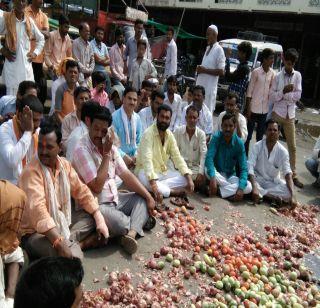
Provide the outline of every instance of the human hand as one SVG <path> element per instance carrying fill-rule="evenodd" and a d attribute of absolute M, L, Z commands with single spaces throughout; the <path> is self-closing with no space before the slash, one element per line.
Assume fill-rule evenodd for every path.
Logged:
<path fill-rule="evenodd" d="M 289 206 L 291 209 L 295 209 L 297 205 L 298 204 L 296 199 L 294 195 L 289 199 Z"/>
<path fill-rule="evenodd" d="M 109 231 L 104 219 L 104 218 L 99 210 L 94 213 L 94 217 L 96 224 L 96 230 L 100 239 L 101 235 L 106 239 L 110 238 L 109 237 Z"/>
<path fill-rule="evenodd" d="M 196 72 L 199 74 L 205 73 L 205 69 L 206 70 L 203 66 L 199 65 L 196 67 Z"/>
<path fill-rule="evenodd" d="M 121 82 L 124 86 L 127 84 L 127 79 L 122 79 Z"/>
<path fill-rule="evenodd" d="M 150 216 L 154 216 L 155 205 L 155 201 L 150 195 L 150 199 L 149 197 L 146 201 L 148 212 Z"/>
<path fill-rule="evenodd" d="M 73 257 L 72 252 L 66 240 L 64 239 L 63 238 L 56 246 L 57 254 L 60 256 L 72 259 Z"/>
<path fill-rule="evenodd" d="M 187 180 L 187 189 L 189 193 L 192 193 L 194 190 L 194 183 L 190 174 L 186 174 L 185 176 Z"/>
<path fill-rule="evenodd" d="M 160 204 L 162 204 L 163 197 L 161 193 L 159 192 L 157 184 L 155 180 L 151 180 L 150 182 L 150 186 L 155 198 L 155 201 Z"/>
<path fill-rule="evenodd" d="M 253 187 L 252 192 L 252 200 L 255 204 L 259 203 L 259 198 L 260 198 L 258 189 L 255 187 Z"/>
<path fill-rule="evenodd" d="M 30 106 L 25 106 L 22 112 L 22 117 L 20 120 L 21 129 L 24 131 L 28 131 L 32 132 L 34 131 L 33 116 L 32 110 L 28 107 Z"/>
<path fill-rule="evenodd" d="M 109 132 L 109 130 L 105 137 L 103 141 L 103 155 L 107 155 L 110 154 L 114 141 L 114 135 L 113 131 Z"/>
<path fill-rule="evenodd" d="M 233 201 L 238 202 L 242 200 L 243 200 L 244 193 L 242 189 L 238 189 L 235 195 L 231 198 L 232 200 Z"/>
<path fill-rule="evenodd" d="M 285 94 L 293 91 L 294 87 L 293 84 L 289 84 L 285 86 L 284 86 L 283 90 L 283 94 Z"/>
<path fill-rule="evenodd" d="M 11 52 L 8 48 L 4 47 L 1 50 L 1 52 L 6 59 L 10 62 L 14 62 L 16 58 L 16 54 Z"/>
<path fill-rule="evenodd" d="M 129 156 L 127 155 L 126 154 L 123 158 L 124 161 L 126 165 L 129 169 L 133 168 L 135 165 L 135 160 Z"/>
<path fill-rule="evenodd" d="M 218 187 L 217 188 L 217 183 L 216 178 L 212 178 L 210 179 L 209 188 L 209 196 L 211 197 L 216 196 Z"/>
<path fill-rule="evenodd" d="M 38 56 L 33 52 L 28 52 L 27 54 L 27 58 L 29 62 L 31 62 Z"/>

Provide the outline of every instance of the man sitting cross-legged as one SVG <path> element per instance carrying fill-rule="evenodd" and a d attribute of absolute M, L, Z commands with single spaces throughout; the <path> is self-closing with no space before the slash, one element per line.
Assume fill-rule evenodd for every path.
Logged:
<path fill-rule="evenodd" d="M 149 214 L 153 215 L 154 205 L 154 201 L 152 197 L 136 178 L 128 169 L 119 154 L 117 148 L 113 145 L 114 135 L 110 127 L 112 123 L 112 116 L 110 112 L 107 108 L 101 107 L 101 111 L 94 114 L 91 124 L 88 128 L 89 133 L 82 137 L 75 149 L 73 159 L 73 165 L 82 179 L 89 187 L 98 199 L 103 216 L 110 231 L 111 236 L 121 236 L 121 244 L 128 253 L 133 254 L 137 249 L 137 243 L 135 239 L 137 235 L 143 236 L 143 228 L 148 220 Z M 133 192 L 129 193 L 118 193 L 116 185 L 116 176 L 119 176 L 123 181 L 126 187 Z"/>
<path fill-rule="evenodd" d="M 26 251 L 31 259 L 35 259 L 47 256 L 59 255 L 72 258 L 73 257 L 83 258 L 82 249 L 89 248 L 91 243 L 87 241 L 94 229 L 88 227 L 88 219 L 91 223 L 92 219 L 90 215 L 82 220 L 76 220 L 76 217 L 80 217 L 81 210 L 78 210 L 79 215 L 75 216 L 71 216 L 71 196 L 77 201 L 77 206 L 83 209 L 94 217 L 98 234 L 97 238 L 102 234 L 104 238 L 108 238 L 109 235 L 107 226 L 99 209 L 99 206 L 89 188 L 81 182 L 76 172 L 68 161 L 57 154 L 61 151 L 61 139 L 62 137 L 60 129 L 49 122 L 42 123 L 40 130 L 38 148 L 38 156 L 31 161 L 24 170 L 19 180 L 19 186 L 26 193 L 28 200 L 22 219 L 21 227 L 22 239 L 22 246 Z"/>
<path fill-rule="evenodd" d="M 256 204 L 262 196 L 270 201 L 280 204 L 284 201 L 294 208 L 296 206 L 296 202 L 294 194 L 294 187 L 290 165 L 288 152 L 286 148 L 279 143 L 279 127 L 277 122 L 271 119 L 266 122 L 266 138 L 254 144 L 250 152 L 248 163 L 249 180 L 252 184 L 252 199 Z M 280 178 L 280 171 L 285 178 L 285 181 Z"/>
<path fill-rule="evenodd" d="M 188 166 L 192 172 L 192 178 L 194 181 L 195 189 L 199 189 L 205 181 L 205 172 L 204 167 L 207 150 L 206 140 L 206 136 L 203 130 L 202 130 L 196 126 L 199 116 L 199 111 L 192 105 L 187 108 L 186 115 L 186 124 L 179 127 L 175 130 L 174 135 L 179 149 L 181 154 L 185 160 Z"/>
<path fill-rule="evenodd" d="M 158 108 L 157 117 L 157 122 L 148 128 L 143 135 L 137 155 L 137 165 L 135 171 L 139 179 L 148 190 L 153 192 L 157 202 L 161 203 L 163 197 L 176 196 L 180 197 L 185 195 L 185 186 L 191 191 L 195 190 L 191 175 L 192 173 L 181 155 L 173 134 L 169 129 L 172 113 L 170 106 L 162 105 Z M 167 165 L 170 158 L 177 170 L 169 170 Z"/>
<path fill-rule="evenodd" d="M 205 164 L 210 182 L 209 187 L 209 195 L 212 196 L 216 195 L 218 187 L 219 187 L 222 198 L 230 198 L 231 201 L 242 201 L 244 194 L 250 193 L 252 188 L 251 183 L 247 180 L 248 176 L 247 165 L 245 150 L 243 141 L 236 135 L 236 119 L 234 114 L 226 113 L 222 119 L 222 130 L 213 135 L 209 145 Z M 239 178 L 236 174 L 237 169 L 239 169 Z"/>

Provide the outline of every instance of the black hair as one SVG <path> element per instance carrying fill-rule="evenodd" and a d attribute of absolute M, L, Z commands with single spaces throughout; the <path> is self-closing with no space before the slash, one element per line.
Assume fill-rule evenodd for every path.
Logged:
<path fill-rule="evenodd" d="M 105 29 L 103 27 L 99 26 L 98 25 L 95 29 L 95 33 L 99 32 L 97 31 L 101 31 L 105 32 Z"/>
<path fill-rule="evenodd" d="M 153 83 L 148 80 L 143 80 L 141 85 L 141 89 L 149 88 L 153 88 Z"/>
<path fill-rule="evenodd" d="M 104 73 L 100 71 L 96 71 L 92 73 L 92 82 L 94 87 L 99 84 L 101 83 L 105 83 L 106 81 L 106 77 Z"/>
<path fill-rule="evenodd" d="M 226 112 L 224 116 L 223 115 L 222 120 L 221 124 L 222 123 L 227 120 L 230 120 L 231 119 L 235 125 L 236 123 L 236 118 L 234 114 L 229 112 Z"/>
<path fill-rule="evenodd" d="M 141 45 L 143 45 L 146 49 L 147 47 L 147 43 L 145 39 L 139 39 L 137 42 L 137 48 Z"/>
<path fill-rule="evenodd" d="M 136 25 L 140 24 L 144 25 L 144 22 L 140 19 L 136 19 L 135 23 L 133 24 Z"/>
<path fill-rule="evenodd" d="M 168 77 L 167 80 L 167 85 L 169 83 L 173 83 L 177 84 L 177 80 L 176 76 L 172 75 Z"/>
<path fill-rule="evenodd" d="M 232 100 L 234 97 L 236 101 L 236 105 L 238 103 L 239 99 L 239 95 L 237 93 L 233 92 L 228 92 L 227 97 L 227 99 Z"/>
<path fill-rule="evenodd" d="M 203 96 L 205 96 L 205 88 L 203 86 L 197 85 L 193 87 L 193 89 L 192 93 L 194 94 L 195 91 L 199 91 L 198 90 L 202 92 Z"/>
<path fill-rule="evenodd" d="M 186 112 L 186 117 L 190 111 L 197 112 L 197 113 L 199 117 L 199 111 L 195 106 L 192 105 L 188 106 Z"/>
<path fill-rule="evenodd" d="M 88 93 L 90 97 L 91 92 L 90 91 L 87 87 L 82 86 L 78 86 L 74 91 L 74 98 L 76 98 L 82 93 Z"/>
<path fill-rule="evenodd" d="M 244 41 L 240 43 L 237 48 L 238 48 L 238 50 L 244 53 L 245 53 L 246 60 L 249 60 L 252 54 L 252 45 L 251 43 L 247 41 Z"/>
<path fill-rule="evenodd" d="M 44 135 L 42 136 L 49 134 L 53 132 L 55 132 L 57 139 L 57 144 L 60 144 L 62 139 L 62 134 L 60 125 L 52 118 L 49 118 L 45 120 L 40 124 L 40 130 L 39 135 Z"/>
<path fill-rule="evenodd" d="M 67 24 L 70 25 L 70 21 L 68 17 L 66 15 L 62 14 L 59 16 L 59 24 L 60 26 L 63 25 Z"/>
<path fill-rule="evenodd" d="M 163 110 L 167 112 L 169 111 L 172 116 L 172 108 L 169 106 L 165 104 L 163 104 L 159 106 L 157 111 L 157 115 L 159 115 L 162 110 Z"/>
<path fill-rule="evenodd" d="M 174 36 L 174 28 L 171 26 L 170 25 L 167 29 L 167 33 L 168 32 L 170 31 Z"/>
<path fill-rule="evenodd" d="M 77 68 L 80 73 L 80 68 L 78 62 L 74 60 L 67 60 L 66 65 L 66 71 L 70 68 L 72 68 L 77 67 Z"/>
<path fill-rule="evenodd" d="M 81 109 L 81 121 L 84 122 L 85 122 L 85 118 L 88 117 L 91 119 L 89 120 L 93 119 L 93 114 L 97 113 L 99 112 L 101 107 L 99 103 L 95 101 L 91 100 L 89 100 L 84 103 Z"/>
<path fill-rule="evenodd" d="M 194 88 L 194 86 L 190 86 L 188 89 L 188 93 L 189 91 L 192 95 L 193 94 Z"/>
<path fill-rule="evenodd" d="M 91 125 L 95 119 L 96 119 L 107 122 L 109 128 L 112 124 L 112 115 L 110 111 L 107 107 L 101 106 L 100 106 L 99 110 L 96 111 L 98 112 L 92 113 L 91 117 L 90 115 L 88 115 L 89 119 L 90 117 Z"/>
<path fill-rule="evenodd" d="M 262 62 L 265 58 L 267 60 L 269 57 L 274 56 L 275 53 L 273 49 L 269 48 L 265 48 L 265 50 L 264 48 L 261 54 Z"/>
<path fill-rule="evenodd" d="M 33 112 L 37 112 L 43 114 L 44 109 L 43 105 L 40 100 L 36 96 L 32 95 L 29 95 L 22 97 L 22 99 L 18 101 L 17 99 L 16 108 L 19 112 L 23 112 L 24 107 L 28 106 Z"/>
<path fill-rule="evenodd" d="M 38 88 L 35 82 L 34 81 L 30 81 L 28 80 L 26 81 L 22 81 L 19 85 L 18 90 L 17 92 L 22 96 L 24 96 L 26 94 L 27 90 L 32 89 L 36 89 L 38 93 Z"/>
<path fill-rule="evenodd" d="M 75 300 L 75 289 L 81 285 L 84 275 L 84 271 L 81 262 L 77 257 L 72 259 L 58 256 L 56 257 L 47 257 L 37 260 L 24 270 L 20 278 L 15 291 L 14 306 L 16 308 L 58 308 L 70 308 Z"/>
<path fill-rule="evenodd" d="M 133 92 L 137 93 L 137 90 L 133 87 L 130 86 L 126 87 L 123 93 L 123 97 L 125 97 L 128 93 Z"/>
<path fill-rule="evenodd" d="M 269 119 L 265 122 L 265 128 L 267 129 L 270 124 L 277 124 L 278 130 L 279 131 L 280 131 L 280 127 L 279 123 L 271 118 Z"/>
<path fill-rule="evenodd" d="M 79 32 L 82 31 L 85 25 L 90 25 L 86 22 L 81 22 L 78 28 Z"/>
<path fill-rule="evenodd" d="M 289 48 L 284 54 L 284 59 L 288 61 L 292 61 L 290 62 L 294 63 L 298 60 L 299 56 L 299 54 L 296 49 L 292 48 Z"/>
<path fill-rule="evenodd" d="M 124 35 L 123 30 L 121 28 L 117 28 L 115 31 L 115 37 L 117 37 L 121 35 Z"/>
<path fill-rule="evenodd" d="M 164 100 L 165 96 L 163 92 L 158 90 L 153 90 L 151 94 L 151 101 L 154 101 L 156 97 L 158 97 Z"/>

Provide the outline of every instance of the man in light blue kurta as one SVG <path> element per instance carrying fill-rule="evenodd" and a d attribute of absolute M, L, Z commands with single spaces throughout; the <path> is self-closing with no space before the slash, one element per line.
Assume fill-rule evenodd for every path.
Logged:
<path fill-rule="evenodd" d="M 112 116 L 113 118 L 113 125 L 114 129 L 120 140 L 120 149 L 127 154 L 131 158 L 133 166 L 135 163 L 135 157 L 137 149 L 141 139 L 142 133 L 142 126 L 140 118 L 138 114 L 134 112 L 134 110 L 137 104 L 137 92 L 132 88 L 128 87 L 124 92 L 123 99 L 123 103 L 122 107 L 114 112 Z"/>

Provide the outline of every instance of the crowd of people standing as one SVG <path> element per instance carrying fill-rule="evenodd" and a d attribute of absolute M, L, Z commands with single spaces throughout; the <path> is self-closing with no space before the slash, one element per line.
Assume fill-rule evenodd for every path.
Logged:
<path fill-rule="evenodd" d="M 183 99 L 178 93 L 177 70 L 177 50 L 174 28 L 168 27 L 165 69 L 165 92 L 156 81 L 157 72 L 152 62 L 149 42 L 143 35 L 144 23 L 137 19 L 134 25 L 134 35 L 125 44 L 122 29 L 116 29 L 114 44 L 109 51 L 104 42 L 104 28 L 94 28 L 94 39 L 90 41 L 91 29 L 87 22 L 79 24 L 79 37 L 72 41 L 68 34 L 70 20 L 63 14 L 59 19 L 59 29 L 49 32 L 48 18 L 41 10 L 42 0 L 35 0 L 27 7 L 27 1 L 15 0 L 12 12 L 0 12 L 0 32 L 5 38 L 0 51 L 5 58 L 3 77 L 8 94 L 0 99 L 0 254 L 0 307 L 12 307 L 20 267 L 23 263 L 23 248 L 31 260 L 53 256 L 83 259 L 83 250 L 105 246 L 109 237 L 117 237 L 124 250 L 133 255 L 138 249 L 137 237 L 144 236 L 144 230 L 151 230 L 156 224 L 155 211 L 161 212 L 164 207 L 163 199 L 169 197 L 172 204 L 193 210 L 195 206 L 188 198 L 188 194 L 196 191 L 210 197 L 217 195 L 235 202 L 243 200 L 245 195 L 256 204 L 264 200 L 275 206 L 288 206 L 293 209 L 297 204 L 294 186 L 303 187 L 296 174 L 295 105 L 302 95 L 301 74 L 293 68 L 299 58 L 296 49 L 289 49 L 283 53 L 283 69 L 277 73 L 273 71 L 274 51 L 268 48 L 262 51 L 262 65 L 251 72 L 248 61 L 252 53 L 250 41 L 238 45 L 239 65 L 235 71 L 230 71 L 229 50 L 225 52 L 218 42 L 218 26 L 210 25 L 207 30 L 207 45 L 202 62 L 196 69 L 197 78 L 195 86 L 188 89 Z M 215 113 L 218 79 L 223 76 L 231 84 L 224 103 L 225 109 L 217 118 Z M 316 145 L 312 160 L 307 160 L 307 166 L 319 183 L 319 145 Z M 44 115 L 44 104 L 47 98 L 47 75 L 52 79 L 50 115 Z M 284 129 L 288 150 L 279 142 L 280 126 Z M 75 266 L 82 281 L 83 271 L 79 264 L 69 265 Z M 2 268 L 10 269 L 5 285 Z M 256 143 L 250 142 L 256 125 Z M 18 297 L 15 307 L 25 307 Z"/>

